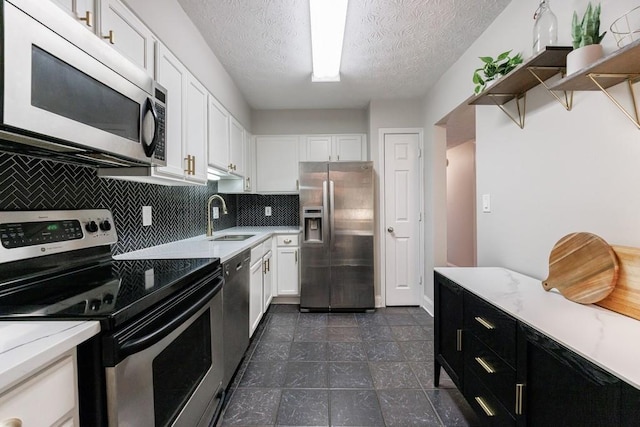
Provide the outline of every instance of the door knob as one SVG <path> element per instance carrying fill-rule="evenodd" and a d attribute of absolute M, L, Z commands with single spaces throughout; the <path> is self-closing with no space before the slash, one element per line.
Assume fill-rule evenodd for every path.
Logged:
<path fill-rule="evenodd" d="M 392 227 L 388 227 L 387 231 L 390 233 L 393 233 L 394 232 L 394 228 Z"/>

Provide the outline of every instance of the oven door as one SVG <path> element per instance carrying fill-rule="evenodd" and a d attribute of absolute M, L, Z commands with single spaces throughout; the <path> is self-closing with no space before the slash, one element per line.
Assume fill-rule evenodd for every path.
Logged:
<path fill-rule="evenodd" d="M 210 276 L 188 290 L 188 295 L 178 296 L 176 301 L 168 302 L 106 339 L 115 349 L 118 359 L 113 367 L 105 367 L 109 426 L 208 426 L 222 402 L 223 359 L 222 348 L 222 275 L 212 280 Z"/>
<path fill-rule="evenodd" d="M 153 80 L 96 37 L 92 37 L 75 23 L 66 22 L 70 17 L 50 2 L 17 2 L 30 14 L 4 1 L 3 16 L 3 48 L 4 72 L 2 120 L 4 131 L 47 141 L 38 145 L 27 138 L 14 140 L 38 147 L 75 154 L 79 157 L 99 157 L 99 153 L 105 153 L 140 164 L 167 164 L 153 156 L 155 135 L 162 129 L 155 108 Z M 36 20 L 46 12 L 46 26 Z M 72 143 L 68 145 L 57 141 Z"/>

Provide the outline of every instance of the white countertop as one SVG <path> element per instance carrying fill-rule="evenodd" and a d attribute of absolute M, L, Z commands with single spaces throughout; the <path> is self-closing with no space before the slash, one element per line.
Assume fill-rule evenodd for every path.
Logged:
<path fill-rule="evenodd" d="M 556 291 L 547 292 L 543 289 L 541 281 L 503 268 L 435 268 L 435 270 L 464 288 L 567 347 L 598 366 L 640 389 L 640 321 L 594 305 L 583 305 L 568 300 Z"/>
<path fill-rule="evenodd" d="M 100 324 L 96 321 L 1 321 L 0 326 L 0 392 L 14 385 L 67 351 L 75 347 L 100 332 Z"/>
<path fill-rule="evenodd" d="M 274 227 L 235 227 L 215 232 L 211 238 L 204 235 L 130 252 L 114 256 L 115 260 L 148 259 L 169 259 L 192 258 L 219 258 L 223 262 L 265 240 L 275 234 L 294 234 L 300 232 L 300 228 L 291 226 L 276 226 Z M 255 236 L 243 241 L 215 241 L 211 239 L 228 234 L 252 234 Z"/>

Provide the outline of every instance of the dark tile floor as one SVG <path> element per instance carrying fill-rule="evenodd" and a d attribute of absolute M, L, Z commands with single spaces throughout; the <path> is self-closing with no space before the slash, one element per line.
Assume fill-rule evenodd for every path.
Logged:
<path fill-rule="evenodd" d="M 382 308 L 373 313 L 340 314 L 336 313 L 299 313 L 297 305 L 272 305 L 255 334 L 247 353 L 230 388 L 229 399 L 219 425 L 228 426 L 460 426 L 477 425 L 475 415 L 443 370 L 440 388 L 433 387 L 433 318 L 420 308 Z"/>

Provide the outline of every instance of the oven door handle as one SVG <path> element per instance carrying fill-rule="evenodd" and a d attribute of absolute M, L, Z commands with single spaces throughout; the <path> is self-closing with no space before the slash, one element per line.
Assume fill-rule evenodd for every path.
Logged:
<path fill-rule="evenodd" d="M 187 320 L 208 303 L 221 289 L 224 283 L 223 279 L 219 277 L 218 283 L 209 290 L 196 302 L 192 306 L 157 329 L 150 333 L 141 337 L 130 339 L 119 345 L 118 354 L 120 360 L 149 347 L 155 344 L 165 337 Z"/>

